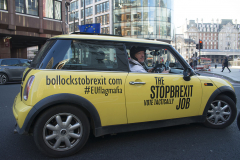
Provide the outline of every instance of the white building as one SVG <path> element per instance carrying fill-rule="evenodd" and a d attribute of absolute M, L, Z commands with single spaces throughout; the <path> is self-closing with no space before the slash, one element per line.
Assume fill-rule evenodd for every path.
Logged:
<path fill-rule="evenodd" d="M 240 58 L 240 26 L 235 19 L 235 23 L 230 19 L 223 19 L 219 21 L 218 18 L 215 23 L 213 19 L 210 23 L 204 23 L 202 18 L 200 23 L 196 20 L 192 20 L 186 21 L 185 25 L 178 29 L 183 32 L 179 38 L 178 34 L 173 42 L 173 46 L 176 46 L 176 49 L 181 51 L 182 56 L 187 60 L 191 54 L 192 56 L 194 52 L 202 57 L 211 58 L 213 63 L 221 63 L 225 56 L 229 56 L 229 60 L 232 60 Z M 203 41 L 203 50 L 202 48 L 199 54 L 199 49 L 196 49 L 196 44 L 198 44 L 200 39 Z M 191 44 L 187 44 L 192 41 L 191 40 L 195 42 L 193 49 Z M 179 42 L 185 43 L 180 45 Z"/>

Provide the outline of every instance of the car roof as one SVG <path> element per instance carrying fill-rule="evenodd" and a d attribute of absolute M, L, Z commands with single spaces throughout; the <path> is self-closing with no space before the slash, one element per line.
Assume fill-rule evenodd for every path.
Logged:
<path fill-rule="evenodd" d="M 97 40 L 114 41 L 123 42 L 140 43 L 144 43 L 155 44 L 170 45 L 170 44 L 165 42 L 152 40 L 142 39 L 132 38 L 116 36 L 103 35 L 99 35 L 77 34 L 73 34 L 69 35 L 60 35 L 52 37 L 51 39 L 77 39 L 82 40 L 80 39 L 89 40 Z"/>

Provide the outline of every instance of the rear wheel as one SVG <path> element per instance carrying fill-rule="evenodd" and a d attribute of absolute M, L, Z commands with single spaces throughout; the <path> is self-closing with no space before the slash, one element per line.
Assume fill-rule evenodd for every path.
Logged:
<path fill-rule="evenodd" d="M 220 128 L 218 129 L 224 128 L 232 124 L 233 121 L 235 120 L 237 112 L 236 106 L 232 99 L 225 95 L 220 95 L 215 98 L 215 99 L 211 104 L 208 110 L 207 115 L 206 121 L 204 123 L 205 126 L 212 128 Z"/>
<path fill-rule="evenodd" d="M 8 76 L 6 74 L 2 73 L 0 73 L 0 85 L 3 85 L 7 83 L 8 81 Z"/>
<path fill-rule="evenodd" d="M 45 154 L 50 157 L 63 157 L 72 155 L 79 151 L 84 146 L 88 139 L 90 130 L 89 122 L 87 117 L 84 112 L 77 108 L 73 106 L 67 105 L 60 105 L 52 108 L 43 113 L 38 119 L 35 125 L 34 130 L 34 140 L 38 148 Z"/>
<path fill-rule="evenodd" d="M 237 124 L 240 131 L 240 111 L 237 118 Z"/>

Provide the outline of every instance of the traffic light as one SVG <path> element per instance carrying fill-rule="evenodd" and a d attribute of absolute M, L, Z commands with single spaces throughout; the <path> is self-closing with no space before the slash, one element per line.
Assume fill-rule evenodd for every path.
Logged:
<path fill-rule="evenodd" d="M 199 49 L 199 44 L 196 44 L 196 49 Z"/>
<path fill-rule="evenodd" d="M 199 48 L 202 49 L 203 49 L 203 41 L 201 40 L 199 40 Z"/>

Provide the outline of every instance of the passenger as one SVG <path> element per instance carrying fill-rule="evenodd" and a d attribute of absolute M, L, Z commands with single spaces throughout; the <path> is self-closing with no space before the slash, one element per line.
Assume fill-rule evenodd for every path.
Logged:
<path fill-rule="evenodd" d="M 152 68 L 148 70 L 144 62 L 145 61 L 146 53 L 146 49 L 143 47 L 137 47 L 133 46 L 130 50 L 130 55 L 131 59 L 129 60 L 130 70 L 133 72 L 140 72 L 144 73 L 148 72 L 152 72 L 154 68 Z M 167 73 L 170 71 L 165 71 L 165 70 L 161 73 Z"/>

